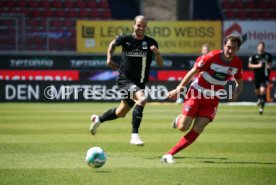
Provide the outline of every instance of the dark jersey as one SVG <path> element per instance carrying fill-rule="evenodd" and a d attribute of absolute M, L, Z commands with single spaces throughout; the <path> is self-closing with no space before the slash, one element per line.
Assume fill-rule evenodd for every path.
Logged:
<path fill-rule="evenodd" d="M 266 53 L 261 54 L 257 54 L 253 55 L 249 58 L 249 62 L 252 64 L 256 64 L 263 63 L 262 67 L 260 68 L 254 69 L 254 76 L 255 80 L 257 78 L 268 78 L 269 76 L 269 72 L 270 72 L 268 68 L 267 67 L 268 63 L 269 64 L 271 65 L 272 61 L 272 55 L 268 53 L 264 52 Z"/>
<path fill-rule="evenodd" d="M 155 45 L 158 49 L 158 45 L 157 43 L 154 39 L 147 36 L 145 36 L 143 40 L 138 40 L 136 39 L 131 35 L 120 34 L 115 40 L 116 47 L 117 46 L 122 46 L 122 56 L 120 66 L 118 71 L 136 84 L 143 84 L 147 82 L 148 82 L 149 75 L 150 71 L 150 67 L 153 57 L 154 53 L 150 50 L 150 46 Z"/>

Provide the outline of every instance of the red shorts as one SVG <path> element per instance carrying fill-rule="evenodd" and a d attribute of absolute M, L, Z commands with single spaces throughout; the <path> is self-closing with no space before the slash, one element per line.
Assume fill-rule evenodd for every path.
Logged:
<path fill-rule="evenodd" d="M 190 88 L 185 98 L 185 100 L 183 104 L 182 113 L 184 115 L 189 116 L 193 118 L 198 117 L 206 117 L 210 119 L 211 122 L 214 118 L 216 114 L 219 101 L 217 98 L 210 98 L 212 97 L 206 98 L 202 96 L 199 96 L 200 93 L 196 90 L 194 88 Z"/>

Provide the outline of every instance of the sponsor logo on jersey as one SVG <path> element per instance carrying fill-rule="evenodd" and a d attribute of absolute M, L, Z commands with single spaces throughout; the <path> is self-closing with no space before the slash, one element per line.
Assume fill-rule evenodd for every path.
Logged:
<path fill-rule="evenodd" d="M 142 49 L 147 49 L 147 42 L 143 41 L 142 44 Z"/>
<path fill-rule="evenodd" d="M 204 66 L 205 62 L 202 60 L 200 60 L 197 65 L 199 66 L 197 67 L 201 67 L 200 68 Z"/>

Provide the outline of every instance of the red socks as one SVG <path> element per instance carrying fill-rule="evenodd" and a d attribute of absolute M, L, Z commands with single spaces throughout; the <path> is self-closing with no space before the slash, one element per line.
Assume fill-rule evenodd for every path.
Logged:
<path fill-rule="evenodd" d="M 195 141 L 196 139 L 196 138 L 200 135 L 193 130 L 190 130 L 184 137 L 180 139 L 180 141 L 167 153 L 173 155 L 185 148 Z"/>

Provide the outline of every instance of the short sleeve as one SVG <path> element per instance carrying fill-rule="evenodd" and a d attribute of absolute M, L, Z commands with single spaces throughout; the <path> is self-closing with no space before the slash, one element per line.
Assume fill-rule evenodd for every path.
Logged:
<path fill-rule="evenodd" d="M 194 66 L 195 68 L 196 66 L 196 69 L 200 71 L 204 71 L 210 64 L 210 55 L 204 55 L 206 56 L 201 56 L 197 58 L 195 63 Z"/>
<path fill-rule="evenodd" d="M 155 45 L 159 50 L 159 47 L 157 41 L 153 39 L 152 43 L 153 41 L 153 45 Z"/>
<path fill-rule="evenodd" d="M 124 42 L 126 38 L 126 36 L 123 32 L 122 34 L 116 36 L 115 41 L 115 45 L 117 46 L 121 46 Z"/>

